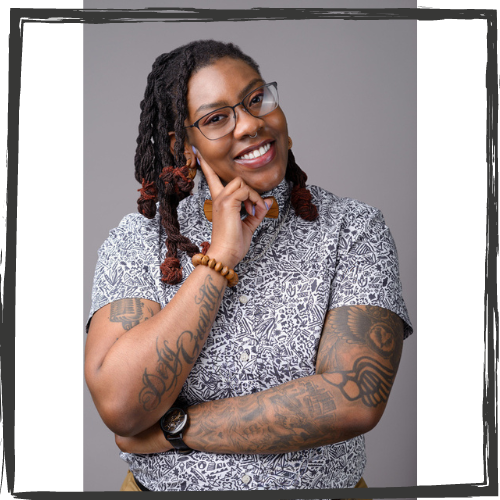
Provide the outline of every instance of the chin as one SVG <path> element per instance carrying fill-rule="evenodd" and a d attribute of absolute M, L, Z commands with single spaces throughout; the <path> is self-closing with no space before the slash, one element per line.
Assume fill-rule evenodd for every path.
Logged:
<path fill-rule="evenodd" d="M 255 180 L 252 182 L 249 180 L 248 184 L 260 194 L 266 192 L 270 191 L 280 184 L 286 174 L 282 173 L 284 174 L 279 176 L 275 176 L 270 179 Z"/>

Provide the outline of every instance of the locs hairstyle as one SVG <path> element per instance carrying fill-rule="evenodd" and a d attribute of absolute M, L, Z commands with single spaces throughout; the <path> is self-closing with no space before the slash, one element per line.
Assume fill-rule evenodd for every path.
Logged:
<path fill-rule="evenodd" d="M 156 60 L 148 77 L 144 98 L 140 105 L 141 111 L 135 158 L 135 179 L 142 184 L 141 195 L 138 201 L 138 211 L 146 217 L 151 219 L 155 217 L 158 203 L 161 222 L 166 231 L 167 237 L 166 243 L 167 251 L 165 260 L 161 265 L 162 281 L 169 284 L 178 284 L 182 279 L 182 270 L 177 256 L 179 251 L 184 251 L 191 257 L 201 250 L 181 233 L 177 215 L 178 204 L 192 192 L 195 183 L 189 176 L 189 170 L 183 150 L 186 137 L 184 123 L 187 116 L 187 88 L 189 79 L 192 74 L 224 57 L 228 57 L 245 62 L 260 74 L 259 67 L 253 59 L 246 55 L 236 45 L 209 40 L 201 40 L 193 42 L 161 55 Z M 297 215 L 306 220 L 313 220 L 317 218 L 317 209 L 311 201 L 311 194 L 305 187 L 307 176 L 296 163 L 293 153 L 289 150 L 287 168 L 285 178 L 292 182 L 291 203 Z M 168 132 L 175 131 L 174 155 L 170 150 L 170 140 Z M 201 249 L 203 253 L 207 252 L 209 244 L 204 242 Z"/>

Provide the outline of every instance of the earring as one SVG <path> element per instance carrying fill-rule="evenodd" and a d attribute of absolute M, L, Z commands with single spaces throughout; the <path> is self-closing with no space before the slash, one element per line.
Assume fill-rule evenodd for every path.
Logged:
<path fill-rule="evenodd" d="M 291 138 L 289 136 L 288 138 L 288 149 L 290 150 L 292 148 L 293 144 L 293 142 Z"/>
<path fill-rule="evenodd" d="M 190 179 L 194 179 L 196 175 L 197 171 L 196 162 L 190 152 L 186 150 L 185 152 L 184 150 L 184 154 L 186 161 L 185 166 L 187 166 L 189 170 L 188 172 L 188 176 Z"/>

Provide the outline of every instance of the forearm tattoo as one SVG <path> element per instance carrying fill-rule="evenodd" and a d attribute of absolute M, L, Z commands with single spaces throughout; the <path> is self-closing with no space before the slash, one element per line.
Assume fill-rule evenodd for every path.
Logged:
<path fill-rule="evenodd" d="M 149 373 L 145 368 L 142 378 L 143 387 L 139 395 L 139 401 L 145 411 L 151 411 L 157 408 L 164 396 L 176 388 L 180 377 L 186 365 L 193 364 L 196 360 L 204 344 L 220 305 L 223 293 L 214 284 L 211 276 L 207 276 L 195 299 L 195 304 L 199 306 L 197 327 L 195 331 L 186 330 L 182 332 L 173 346 L 166 340 L 162 340 L 158 337 L 156 343 L 156 350 L 158 358 L 156 369 L 156 374 Z"/>
<path fill-rule="evenodd" d="M 325 381 L 337 387 L 348 401 L 361 400 L 366 407 L 375 407 L 387 401 L 399 363 L 402 349 L 403 337 L 402 320 L 395 314 L 385 309 L 373 306 L 351 306 L 340 308 L 330 312 L 327 317 L 317 361 L 317 373 L 321 373 Z"/>
<path fill-rule="evenodd" d="M 153 312 L 151 308 L 147 307 L 147 311 L 144 313 L 144 303 L 142 299 L 138 298 L 125 298 L 111 303 L 110 312 L 110 321 L 121 323 L 123 328 L 127 331 L 141 322 L 148 319 L 153 316 Z"/>
<path fill-rule="evenodd" d="M 310 376 L 262 392 L 246 396 L 215 401 L 197 406 L 192 415 L 190 426 L 191 435 L 195 434 L 196 442 L 199 448 L 209 452 L 228 453 L 257 453 L 261 454 L 278 453 L 323 445 L 325 432 L 330 432 L 335 418 L 334 413 L 336 409 L 332 391 L 320 383 L 315 382 Z"/>

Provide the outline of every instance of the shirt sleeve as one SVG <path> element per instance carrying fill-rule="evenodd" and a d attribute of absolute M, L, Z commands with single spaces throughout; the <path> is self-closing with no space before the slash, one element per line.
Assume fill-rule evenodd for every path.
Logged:
<path fill-rule="evenodd" d="M 130 214 L 122 219 L 118 227 L 110 231 L 109 236 L 99 249 L 92 290 L 92 302 L 87 324 L 87 333 L 92 315 L 104 305 L 123 298 L 142 298 L 160 303 L 153 275 L 159 266 L 158 249 L 159 245 L 158 232 L 153 229 L 154 221 L 145 218 L 140 214 Z"/>
<path fill-rule="evenodd" d="M 402 286 L 400 280 L 397 250 L 393 238 L 389 229 L 386 225 L 382 214 L 378 209 L 351 200 L 346 217 L 340 229 L 337 258 L 329 302 L 329 309 L 335 308 L 347 305 L 372 305 L 385 308 L 399 315 L 405 323 L 404 332 L 405 339 L 413 331 L 402 294 Z"/>

